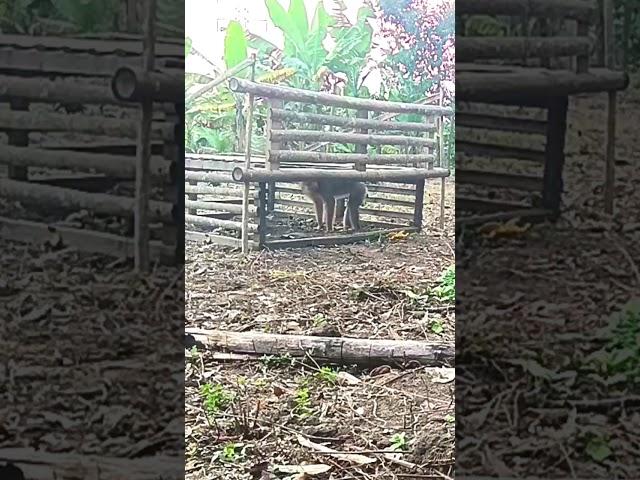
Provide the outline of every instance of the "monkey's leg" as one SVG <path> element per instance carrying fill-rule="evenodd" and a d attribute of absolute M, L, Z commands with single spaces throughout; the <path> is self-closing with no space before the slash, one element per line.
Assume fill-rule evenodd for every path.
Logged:
<path fill-rule="evenodd" d="M 354 232 L 360 230 L 359 212 L 360 204 L 359 199 L 351 199 L 350 197 L 349 202 L 347 209 L 351 226 Z"/>
<path fill-rule="evenodd" d="M 348 230 L 349 228 L 353 228 L 353 226 L 351 223 L 350 213 L 350 209 L 348 206 L 345 209 L 343 217 L 343 226 L 345 230 Z"/>
<path fill-rule="evenodd" d="M 333 231 L 334 220 L 335 216 L 335 200 L 333 198 L 330 200 L 325 203 L 327 222 L 326 224 L 328 233 Z"/>
<path fill-rule="evenodd" d="M 335 219 L 339 219 L 343 217 L 346 211 L 345 200 L 341 198 L 337 198 L 339 199 L 336 199 L 336 208 Z"/>
<path fill-rule="evenodd" d="M 324 203 L 322 198 L 314 196 L 312 199 L 314 206 L 317 223 L 317 229 L 322 231 L 324 224 Z"/>

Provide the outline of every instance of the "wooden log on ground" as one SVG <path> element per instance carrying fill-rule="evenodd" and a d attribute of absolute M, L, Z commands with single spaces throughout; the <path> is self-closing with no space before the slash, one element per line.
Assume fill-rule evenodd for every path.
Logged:
<path fill-rule="evenodd" d="M 113 76 L 111 84 L 111 89 L 113 94 L 116 99 L 127 102 L 139 102 L 146 100 L 161 102 L 176 102 L 180 99 L 184 98 L 184 75 L 171 75 L 163 72 L 138 70 L 130 67 L 122 67 L 117 70 Z"/>
<path fill-rule="evenodd" d="M 522 209 L 517 209 L 504 212 L 465 216 L 460 216 L 456 215 L 455 223 L 457 228 L 461 227 L 482 225 L 491 222 L 502 222 L 510 220 L 514 218 L 519 218 L 525 221 L 542 221 L 553 218 L 554 214 L 552 211 L 546 209 L 534 208 L 526 208 Z"/>
<path fill-rule="evenodd" d="M 289 182 L 324 179 L 344 179 L 375 182 L 378 181 L 405 181 L 414 180 L 422 178 L 439 178 L 450 174 L 448 169 L 435 168 L 433 169 L 421 169 L 407 168 L 400 170 L 370 170 L 366 171 L 346 170 L 332 170 L 310 169 L 269 171 L 265 170 L 250 170 L 246 171 L 239 167 L 234 169 L 232 175 L 235 182 L 251 182 L 282 181 Z"/>
<path fill-rule="evenodd" d="M 293 141 L 312 142 L 343 143 L 349 143 L 363 145 L 390 145 L 413 146 L 432 146 L 436 144 L 433 140 L 421 137 L 415 137 L 399 135 L 380 135 L 339 132 L 333 132 L 309 130 L 271 130 L 270 134 L 273 141 L 280 142 L 289 142 Z"/>
<path fill-rule="evenodd" d="M 89 173 L 102 173 L 124 179 L 131 179 L 135 178 L 136 167 L 134 158 L 126 156 L 93 153 L 89 154 L 78 152 L 62 150 L 48 150 L 37 148 L 29 148 L 0 145 L 0 164 L 19 166 L 39 167 L 64 170 L 76 170 Z M 150 164 L 150 173 L 155 177 L 168 179 L 171 175 L 171 163 L 159 157 L 153 157 Z"/>
<path fill-rule="evenodd" d="M 54 224 L 50 224 L 0 217 L 0 237 L 14 241 L 37 244 L 38 245 L 49 244 L 59 248 L 67 246 L 75 248 L 81 251 L 103 254 L 117 258 L 132 258 L 134 254 L 134 244 L 132 239 L 108 233 L 58 226 Z M 154 261 L 158 260 L 167 264 L 173 264 L 175 260 L 175 251 L 173 247 L 165 245 L 160 242 L 150 242 L 150 258 Z"/>
<path fill-rule="evenodd" d="M 193 337 L 196 342 L 215 348 L 220 348 L 237 353 L 260 355 L 289 355 L 300 358 L 310 356 L 317 361 L 364 365 L 385 364 L 392 362 L 402 363 L 413 361 L 429 366 L 452 366 L 455 362 L 455 347 L 449 344 L 404 340 L 378 340 L 337 337 L 319 337 L 296 335 L 282 335 L 278 334 L 235 332 L 187 328 L 184 333 Z"/>
<path fill-rule="evenodd" d="M 588 55 L 591 47 L 591 40 L 587 37 L 463 37 L 459 37 L 456 41 L 456 61 L 463 62 L 471 62 L 482 59 L 512 59 L 571 56 L 576 55 Z"/>
<path fill-rule="evenodd" d="M 242 231 L 242 222 L 232 221 L 193 215 L 185 214 L 185 223 L 190 223 L 190 224 L 214 227 L 224 228 L 237 231 Z M 258 226 L 255 224 L 248 223 L 248 232 L 257 232 Z"/>
<path fill-rule="evenodd" d="M 242 246 L 242 239 L 208 233 L 189 231 L 185 231 L 185 239 L 191 241 L 202 244 L 214 244 L 222 246 L 240 249 Z M 256 251 L 259 247 L 257 243 L 250 240 L 249 247 Z"/>
<path fill-rule="evenodd" d="M 595 9 L 592 3 L 581 0 L 458 0 L 456 3 L 456 15 L 498 15 L 521 16 L 527 15 L 531 17 L 556 18 L 564 18 L 578 20 L 594 20 Z"/>
<path fill-rule="evenodd" d="M 424 114 L 434 116 L 445 115 L 452 116 L 454 110 L 430 105 L 374 100 L 336 95 L 327 93 L 310 91 L 288 87 L 263 84 L 249 81 L 234 77 L 229 80 L 229 87 L 232 91 L 240 93 L 252 93 L 263 98 L 278 98 L 284 100 L 355 109 L 383 112 Z"/>
<path fill-rule="evenodd" d="M 54 209 L 58 207 L 67 209 L 86 210 L 94 213 L 118 216 L 128 218 L 133 216 L 135 203 L 133 198 L 100 193 L 89 193 L 72 189 L 8 179 L 0 179 L 0 197 L 16 200 L 27 203 L 40 205 L 45 211 L 49 208 Z M 170 202 L 149 201 L 149 216 L 151 220 L 170 222 L 173 217 L 173 206 Z"/>
<path fill-rule="evenodd" d="M 285 150 L 275 150 L 269 153 L 274 158 L 278 159 L 281 162 L 288 162 L 297 163 L 301 162 L 312 163 L 328 163 L 347 164 L 359 162 L 365 163 L 371 165 L 411 165 L 415 163 L 424 163 L 435 160 L 433 155 L 419 154 L 373 154 L 351 153 L 331 153 Z"/>
<path fill-rule="evenodd" d="M 531 209 L 531 207 L 524 202 L 514 202 L 498 200 L 491 200 L 484 198 L 456 195 L 456 211 L 485 212 L 495 213 L 502 212 L 507 212 L 517 210 Z"/>
<path fill-rule="evenodd" d="M 80 116 L 41 112 L 35 113 L 31 112 L 5 111 L 0 111 L 0 130 L 17 130 L 22 129 L 34 132 L 68 132 L 85 133 L 123 138 L 133 139 L 137 138 L 137 122 L 126 119 L 116 119 L 93 116 Z M 168 122 L 154 122 L 152 126 L 151 134 L 153 139 L 175 140 L 175 127 Z"/>
<path fill-rule="evenodd" d="M 142 480 L 156 480 L 161 473 L 169 479 L 179 479 L 184 474 L 183 457 L 159 455 L 136 458 L 128 458 L 82 455 L 71 453 L 51 453 L 30 448 L 1 448 L 0 453 L 0 463 L 12 463 L 21 469 L 24 474 L 24 478 L 31 480 L 50 480 L 66 478 L 92 478 L 104 480 L 118 480 L 124 478 L 134 478 Z"/>
<path fill-rule="evenodd" d="M 323 125 L 328 125 L 356 129 L 366 128 L 371 130 L 392 131 L 434 132 L 434 127 L 425 123 L 411 122 L 400 122 L 366 119 L 334 115 L 307 113 L 309 112 L 298 112 L 276 108 L 272 110 L 273 119 L 284 120 Z"/>

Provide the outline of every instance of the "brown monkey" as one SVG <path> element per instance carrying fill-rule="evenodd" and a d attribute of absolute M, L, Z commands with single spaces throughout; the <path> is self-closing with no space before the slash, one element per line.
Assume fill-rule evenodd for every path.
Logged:
<path fill-rule="evenodd" d="M 323 229 L 325 225 L 328 232 L 333 231 L 336 209 L 336 202 L 342 202 L 347 198 L 347 206 L 344 212 L 343 224 L 345 230 L 350 227 L 355 231 L 360 230 L 359 209 L 364 202 L 367 193 L 367 189 L 364 183 L 353 180 L 331 179 L 302 182 L 302 192 L 313 201 L 319 230 Z"/>

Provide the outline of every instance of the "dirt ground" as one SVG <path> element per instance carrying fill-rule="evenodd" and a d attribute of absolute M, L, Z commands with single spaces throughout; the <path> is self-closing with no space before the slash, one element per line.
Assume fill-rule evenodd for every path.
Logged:
<path fill-rule="evenodd" d="M 618 116 L 616 210 L 613 218 L 603 213 L 605 94 L 574 99 L 570 105 L 563 216 L 556 225 L 542 224 L 516 238 L 491 240 L 468 237 L 457 251 L 458 278 L 457 305 L 457 334 L 464 351 L 457 358 L 457 456 L 456 473 L 469 475 L 536 476 L 544 478 L 640 478 L 640 416 L 637 335 L 640 331 L 640 316 L 629 317 L 626 331 L 619 335 L 634 359 L 619 365 L 618 369 L 604 372 L 595 357 L 604 358 L 611 369 L 612 335 L 602 329 L 627 302 L 640 296 L 640 275 L 638 269 L 640 254 L 640 177 L 637 172 L 640 141 L 637 133 L 639 96 L 637 76 L 629 90 L 621 94 Z"/>
<path fill-rule="evenodd" d="M 337 365 L 322 368 L 310 359 L 299 361 L 279 356 L 224 362 L 213 358 L 213 352 L 194 348 L 186 360 L 186 403 L 187 479 L 226 479 L 293 478 L 286 468 L 305 464 L 316 479 L 429 478 L 450 473 L 454 459 L 454 385 L 451 369 L 389 366 L 367 369 Z M 454 264 L 453 218 L 454 210 L 453 186 L 448 191 L 445 232 L 437 228 L 439 186 L 435 183 L 428 191 L 429 207 L 425 213 L 426 232 L 400 241 L 382 241 L 338 247 L 310 248 L 257 253 L 244 260 L 239 253 L 209 245 L 188 244 L 186 259 L 186 326 L 198 328 L 314 335 L 336 335 L 359 338 L 423 340 L 453 344 L 455 336 L 454 304 L 425 294 L 438 285 L 445 270 Z M 304 439 L 342 452 L 342 457 L 329 456 L 306 444 Z M 418 470 L 401 465 L 402 461 L 419 465 Z M 345 453 L 359 453 L 367 458 L 350 458 Z M 405 451 L 401 454 L 391 454 L 393 445 Z"/>

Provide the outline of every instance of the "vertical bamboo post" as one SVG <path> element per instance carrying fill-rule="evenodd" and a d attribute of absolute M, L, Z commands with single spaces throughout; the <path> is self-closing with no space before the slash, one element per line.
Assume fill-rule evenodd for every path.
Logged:
<path fill-rule="evenodd" d="M 126 0 L 126 21 L 127 29 L 129 33 L 133 33 L 137 32 L 138 28 L 137 13 L 137 8 L 138 0 Z"/>
<path fill-rule="evenodd" d="M 269 170 L 275 170 L 279 169 L 279 160 L 275 160 L 271 158 L 271 151 L 274 150 L 281 149 L 281 144 L 271 140 L 271 133 L 272 129 L 278 129 L 282 128 L 282 122 L 279 120 L 274 120 L 272 117 L 272 110 L 275 108 L 284 108 L 284 102 L 279 99 L 266 99 L 267 105 L 268 105 L 266 127 L 266 168 Z M 273 211 L 275 204 L 275 182 L 267 182 L 268 199 L 266 207 L 268 212 Z"/>
<path fill-rule="evenodd" d="M 604 194 L 605 212 L 612 215 L 614 210 L 615 188 L 615 147 L 616 125 L 617 103 L 617 91 L 608 91 L 608 98 L 607 123 L 605 145 L 605 158 L 606 162 L 605 183 Z"/>
<path fill-rule="evenodd" d="M 140 126 L 138 134 L 136 168 L 135 230 L 135 269 L 140 272 L 147 272 L 149 268 L 149 229 L 148 210 L 150 183 L 150 175 L 149 168 L 151 152 L 151 127 L 153 112 L 153 99 L 145 98 L 142 102 Z M 156 0 L 147 0 L 146 7 L 146 12 L 143 25 L 143 53 L 142 58 L 144 71 L 149 72 L 154 69 L 155 53 L 155 22 Z"/>
<path fill-rule="evenodd" d="M 623 5 L 623 40 L 622 63 L 623 71 L 627 72 L 628 66 L 629 44 L 630 32 L 631 12 L 629 6 L 629 1 L 625 1 Z"/>
<path fill-rule="evenodd" d="M 438 166 L 443 169 L 445 160 L 444 151 L 444 116 L 440 116 L 438 119 Z M 446 189 L 445 185 L 446 177 L 441 177 L 441 185 L 440 218 L 440 228 L 444 230 L 445 212 L 445 197 Z M 444 92 L 441 86 L 440 91 L 439 106 L 444 106 Z"/>
<path fill-rule="evenodd" d="M 242 226 L 241 234 L 242 240 L 242 253 L 247 254 L 249 250 L 249 234 L 248 230 L 249 216 L 250 188 L 250 182 L 245 182 L 244 185 L 243 195 Z M 254 101 L 254 93 L 249 93 L 249 108 L 247 118 L 245 125 L 246 134 L 245 149 L 245 170 L 248 171 L 251 166 L 251 144 Z M 253 53 L 252 58 L 253 62 L 251 68 L 251 81 L 254 81 L 255 75 L 255 67 L 256 57 Z"/>
<path fill-rule="evenodd" d="M 589 66 L 589 55 L 588 54 L 584 55 L 578 55 L 576 58 L 576 73 L 584 73 L 588 72 Z M 583 20 L 577 21 L 576 35 L 580 37 L 588 37 L 589 33 L 589 24 Z"/>
<path fill-rule="evenodd" d="M 603 32 L 604 50 L 605 68 L 614 69 L 616 63 L 615 54 L 615 41 L 614 18 L 614 9 L 613 0 L 603 0 Z"/>

